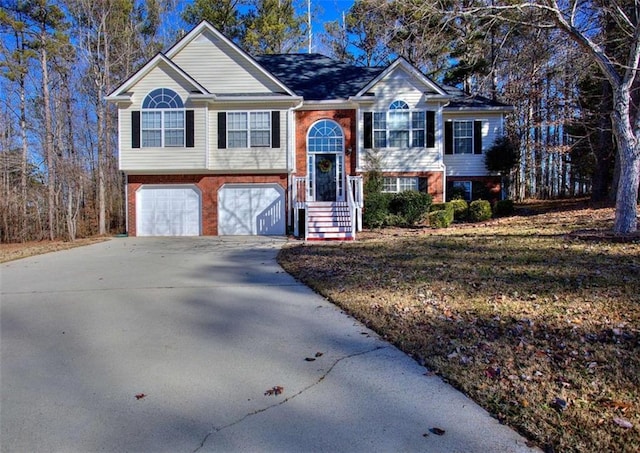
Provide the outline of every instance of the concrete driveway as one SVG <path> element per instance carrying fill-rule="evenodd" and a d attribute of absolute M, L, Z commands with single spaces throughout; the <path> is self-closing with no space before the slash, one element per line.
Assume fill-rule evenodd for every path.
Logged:
<path fill-rule="evenodd" d="M 0 265 L 1 304 L 0 319 L 1 452 L 88 452 L 92 451 L 167 452 L 223 451 L 332 452 L 418 451 L 435 452 L 504 452 L 529 451 L 523 439 L 438 378 L 424 375 L 425 369 L 282 271 L 274 259 L 284 240 L 256 238 L 124 238 Z M 264 394 L 275 387 L 283 387 L 282 394 Z"/>

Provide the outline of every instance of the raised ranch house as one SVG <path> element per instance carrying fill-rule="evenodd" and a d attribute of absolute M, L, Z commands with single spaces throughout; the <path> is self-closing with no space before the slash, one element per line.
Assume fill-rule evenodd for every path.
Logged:
<path fill-rule="evenodd" d="M 391 192 L 407 190 L 428 191 L 436 202 L 445 200 L 447 190 L 462 189 L 469 200 L 478 189 L 500 192 L 500 177 L 486 173 L 483 153 L 503 131 L 504 117 L 511 107 L 436 84 L 402 58 L 383 68 L 354 67 L 317 54 L 268 55 L 251 57 L 205 21 L 201 23 L 164 53 L 155 56 L 106 98 L 117 105 L 119 117 L 119 166 L 126 176 L 127 232 L 133 236 L 224 235 L 285 235 L 288 231 L 308 239 L 352 239 L 360 226 L 363 203 L 362 176 L 375 160 L 384 177 L 384 190 Z"/>

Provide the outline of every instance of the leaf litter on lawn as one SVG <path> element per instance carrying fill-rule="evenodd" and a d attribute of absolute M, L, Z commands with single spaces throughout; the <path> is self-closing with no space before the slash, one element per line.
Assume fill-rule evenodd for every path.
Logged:
<path fill-rule="evenodd" d="M 515 428 L 544 448 L 567 452 L 640 451 L 640 397 L 640 245 L 636 242 L 613 242 L 575 239 L 570 233 L 581 230 L 600 231 L 610 228 L 614 214 L 611 208 L 591 209 L 575 203 L 565 210 L 561 201 L 540 207 L 526 206 L 527 214 L 476 224 L 463 224 L 436 231 L 425 228 L 365 231 L 352 243 L 293 244 L 282 249 L 278 261 L 289 272 L 315 289 L 481 404 L 497 418 Z"/>

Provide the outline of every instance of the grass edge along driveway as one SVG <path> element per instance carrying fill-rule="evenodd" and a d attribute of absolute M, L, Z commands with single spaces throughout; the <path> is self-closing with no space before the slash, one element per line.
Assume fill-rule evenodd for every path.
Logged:
<path fill-rule="evenodd" d="M 611 226 L 614 214 L 612 208 L 592 209 L 579 206 L 551 206 L 555 209 L 528 210 L 527 214 L 475 225 L 463 224 L 444 230 L 417 229 L 367 231 L 351 243 L 294 243 L 281 250 L 278 262 L 288 271 L 473 398 L 497 418 L 515 428 L 547 451 L 584 452 L 612 451 L 627 452 L 640 451 L 640 247 L 639 241 L 579 240 L 567 234 L 573 231 L 582 231 L 592 238 Z"/>

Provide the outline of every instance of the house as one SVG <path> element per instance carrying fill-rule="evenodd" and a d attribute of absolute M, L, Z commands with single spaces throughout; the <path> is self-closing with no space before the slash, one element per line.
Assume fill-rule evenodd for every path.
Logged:
<path fill-rule="evenodd" d="M 383 69 L 356 67 L 316 54 L 250 56 L 205 21 L 201 23 L 166 52 L 154 57 L 106 97 L 118 108 L 119 166 L 126 176 L 127 232 L 134 236 L 209 235 L 283 235 L 290 231 L 307 239 L 352 239 L 359 228 L 363 203 L 362 176 L 373 164 L 384 173 L 384 191 L 420 190 L 430 193 L 436 202 L 444 200 L 447 190 L 462 190 L 469 199 L 477 186 L 499 191 L 500 178 L 485 171 L 483 153 L 504 130 L 504 116 L 511 107 L 436 84 L 401 57 Z"/>

